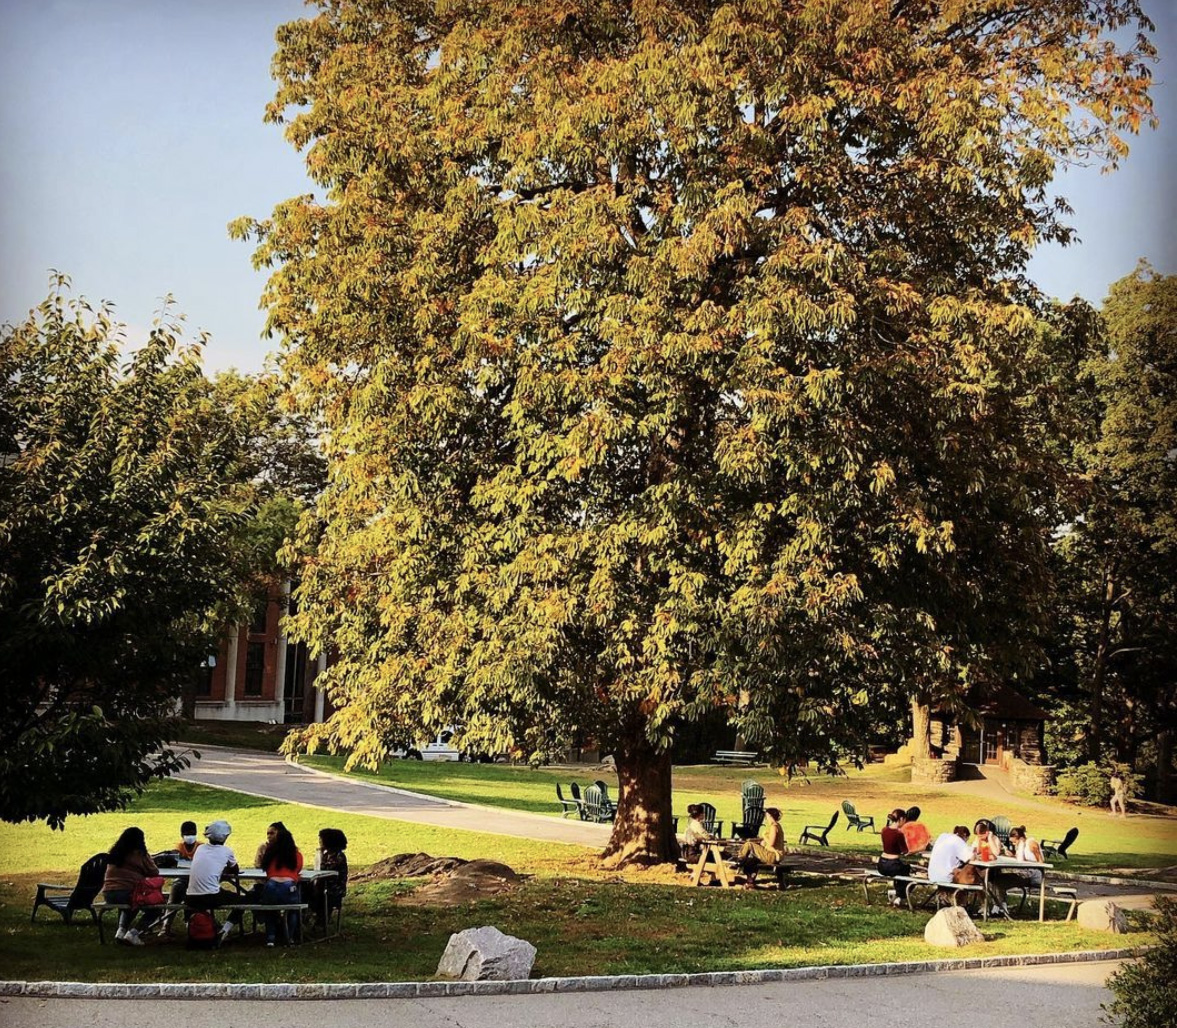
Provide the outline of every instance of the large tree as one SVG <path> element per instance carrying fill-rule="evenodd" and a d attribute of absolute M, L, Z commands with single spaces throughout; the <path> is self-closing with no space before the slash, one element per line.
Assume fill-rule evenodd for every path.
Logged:
<path fill-rule="evenodd" d="M 180 345 L 175 321 L 164 314 L 143 346 L 124 358 L 125 336 L 109 310 L 68 298 L 65 278 L 57 278 L 53 292 L 23 323 L 0 330 L 0 701 L 6 714 L 0 729 L 0 818 L 11 821 L 44 819 L 59 828 L 67 816 L 119 808 L 149 781 L 177 770 L 183 760 L 164 745 L 172 736 L 181 688 L 195 676 L 237 587 L 232 554 L 252 501 L 241 460 L 245 435 L 239 418 L 216 400 L 201 370 L 199 345 Z"/>
<path fill-rule="evenodd" d="M 609 853 L 618 859 L 658 859 L 670 852 L 670 745 L 678 723 L 724 708 L 747 742 L 786 764 L 803 756 L 829 762 L 862 744 L 878 689 L 928 696 L 961 688 L 1004 624 L 1033 614 L 1053 491 L 1033 417 L 1023 359 L 1034 328 L 1034 296 L 1022 274 L 1034 241 L 1068 236 L 1046 188 L 1060 159 L 1116 160 L 1125 133 L 1150 116 L 1146 39 L 1110 33 L 1147 24 L 1135 0 L 798 0 L 788 3 L 407 3 L 402 0 L 340 0 L 280 30 L 272 120 L 283 121 L 327 198 L 297 197 L 237 231 L 258 237 L 258 262 L 275 268 L 266 291 L 272 327 L 288 338 L 287 366 L 328 421 L 331 476 L 312 526 L 318 548 L 304 575 L 294 631 L 339 655 L 327 678 L 337 713 L 300 741 L 344 746 L 356 760 L 379 761 L 410 723 L 462 722 L 468 745 L 542 755 L 576 735 L 592 736 L 617 757 L 621 803 Z"/>
<path fill-rule="evenodd" d="M 1172 738 L 1177 722 L 1177 373 L 1177 276 L 1162 276 L 1144 266 L 1113 285 L 1101 312 L 1084 317 L 1076 333 L 1073 319 L 1063 329 L 1078 344 L 1054 358 L 1070 382 L 1059 394 L 1075 415 L 1070 463 L 1076 481 L 1070 517 L 1055 543 L 1058 584 L 1050 665 L 1039 678 L 1040 685 L 1068 702 L 1085 737 L 1083 757 L 1095 761 L 1110 757 L 1135 764 L 1142 760 L 1155 769 L 1158 796 L 1171 797 Z"/>

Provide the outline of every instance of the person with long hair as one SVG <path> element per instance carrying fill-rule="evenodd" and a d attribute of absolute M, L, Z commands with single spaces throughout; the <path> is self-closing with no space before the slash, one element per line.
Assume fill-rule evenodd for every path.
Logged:
<path fill-rule="evenodd" d="M 259 856 L 259 865 L 266 871 L 267 879 L 261 889 L 260 902 L 264 904 L 296 904 L 300 902 L 299 882 L 304 859 L 288 829 L 280 821 L 270 825 L 267 844 Z M 266 945 L 272 947 L 276 942 L 278 928 L 284 915 L 275 913 L 266 915 Z M 297 938 L 299 925 L 297 912 L 290 912 L 285 919 L 287 940 Z"/>
<path fill-rule="evenodd" d="M 762 865 L 775 865 L 784 853 L 785 839 L 783 829 L 780 823 L 781 813 L 779 809 L 774 807 L 767 807 L 759 839 L 745 841 L 740 850 L 738 859 L 745 873 L 745 889 L 752 889 L 756 888 L 756 875 Z"/>
<path fill-rule="evenodd" d="M 319 831 L 319 859 L 315 869 L 334 871 L 335 876 L 316 880 L 311 885 L 310 894 L 307 898 L 315 917 L 324 916 L 329 918 L 331 910 L 341 907 L 348 888 L 349 867 L 345 851 L 348 844 L 347 837 L 341 829 L 325 828 Z M 322 929 L 327 930 L 327 925 L 325 921 Z"/>
<path fill-rule="evenodd" d="M 128 827 L 122 833 L 109 852 L 103 887 L 104 898 L 107 903 L 129 905 L 135 888 L 144 878 L 156 876 L 159 870 L 148 852 L 143 831 L 137 827 Z M 133 910 L 120 911 L 116 939 L 120 943 L 137 946 L 144 945 L 138 928 L 133 927 L 136 915 Z M 144 909 L 139 914 L 141 926 L 146 923 L 150 910 Z"/>
<path fill-rule="evenodd" d="M 877 862 L 877 868 L 880 874 L 893 879 L 910 876 L 911 868 L 902 858 L 907 855 L 908 849 L 903 830 L 907 820 L 907 812 L 901 808 L 896 808 L 887 816 L 887 823 L 881 833 L 882 852 Z M 907 894 L 907 882 L 895 881 L 893 905 L 900 906 Z"/>

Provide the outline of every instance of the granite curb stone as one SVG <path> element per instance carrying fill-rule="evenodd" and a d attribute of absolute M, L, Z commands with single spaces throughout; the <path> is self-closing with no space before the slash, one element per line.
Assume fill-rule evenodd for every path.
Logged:
<path fill-rule="evenodd" d="M 156 984 L 0 981 L 0 997 L 119 999 L 243 999 L 264 1000 L 416 999 L 479 995 L 507 995 L 726 986 L 776 982 L 900 976 L 966 970 L 1120 960 L 1138 956 L 1144 949 L 1139 947 L 1063 953 L 980 957 L 859 965 L 832 965 L 779 969 L 640 975 L 553 977 L 520 981 L 323 983 L 297 984 L 165 983 Z"/>

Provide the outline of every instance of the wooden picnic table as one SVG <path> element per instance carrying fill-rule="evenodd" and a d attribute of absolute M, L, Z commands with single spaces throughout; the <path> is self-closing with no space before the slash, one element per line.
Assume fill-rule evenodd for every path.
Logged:
<path fill-rule="evenodd" d="M 730 877 L 725 857 L 723 843 L 719 841 L 710 841 L 701 843 L 701 852 L 692 877 L 692 886 L 699 886 L 704 872 L 718 878 L 722 888 L 731 888 L 733 884 Z"/>
<path fill-rule="evenodd" d="M 265 880 L 269 877 L 264 869 L 255 867 L 242 868 L 234 875 L 223 877 L 222 881 L 231 882 L 235 880 L 256 882 Z M 157 875 L 166 879 L 185 879 L 190 877 L 191 871 L 190 861 L 180 861 L 176 868 L 160 868 Z M 304 869 L 299 874 L 300 883 L 309 882 L 336 877 L 337 871 L 330 869 Z M 329 933 L 329 897 L 324 889 L 322 911 L 324 931 Z"/>
<path fill-rule="evenodd" d="M 1041 862 L 1022 861 L 1006 857 L 1000 857 L 994 860 L 986 861 L 975 859 L 969 862 L 981 870 L 983 875 L 984 901 L 982 905 L 982 918 L 987 921 L 989 902 L 992 896 L 989 886 L 989 875 L 992 870 L 1013 870 L 1018 871 L 1038 869 L 1042 871 L 1042 877 L 1039 886 L 1040 890 L 1039 903 L 1039 922 L 1045 922 L 1045 912 L 1046 872 L 1054 868 L 1052 864 Z M 1008 911 L 1005 916 L 1009 918 Z"/>

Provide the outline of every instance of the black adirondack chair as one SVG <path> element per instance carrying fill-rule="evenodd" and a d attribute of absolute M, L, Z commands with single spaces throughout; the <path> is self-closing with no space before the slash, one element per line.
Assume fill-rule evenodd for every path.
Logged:
<path fill-rule="evenodd" d="M 756 838 L 763 824 L 765 797 L 763 788 L 759 783 L 750 780 L 744 782 L 742 788 L 742 821 L 733 823 L 732 828 L 732 835 L 738 838 L 749 839 Z"/>
<path fill-rule="evenodd" d="M 562 791 L 560 783 L 556 783 L 556 791 L 557 799 L 562 809 L 562 817 L 567 817 L 571 814 L 581 815 L 582 802 L 575 798 L 565 798 Z"/>
<path fill-rule="evenodd" d="M 1079 835 L 1079 827 L 1071 827 L 1062 841 L 1043 841 L 1042 847 L 1044 858 L 1068 859 L 1068 851 Z"/>
<path fill-rule="evenodd" d="M 569 791 L 573 802 L 577 805 L 577 809 L 579 813 L 580 819 L 585 821 L 589 820 L 580 787 L 578 783 L 572 782 L 569 786 Z"/>
<path fill-rule="evenodd" d="M 723 820 L 717 820 L 716 813 L 716 808 L 711 804 L 707 802 L 703 802 L 699 804 L 701 808 L 700 820 L 706 830 L 709 834 L 718 838 L 722 837 Z"/>
<path fill-rule="evenodd" d="M 73 886 L 39 882 L 30 920 L 34 923 L 39 907 L 46 906 L 61 916 L 66 923 L 70 923 L 75 912 L 84 910 L 89 912 L 93 920 L 97 923 L 97 915 L 92 906 L 102 887 L 108 860 L 108 853 L 98 853 L 87 860 L 80 869 L 77 883 Z"/>
<path fill-rule="evenodd" d="M 828 825 L 824 826 L 816 825 L 805 826 L 799 840 L 800 844 L 815 844 L 828 847 L 828 835 L 839 819 L 839 813 L 836 809 Z"/>
<path fill-rule="evenodd" d="M 609 798 L 604 783 L 594 783 L 586 788 L 584 794 L 584 819 L 593 822 L 608 822 L 614 819 L 616 810 Z"/>

